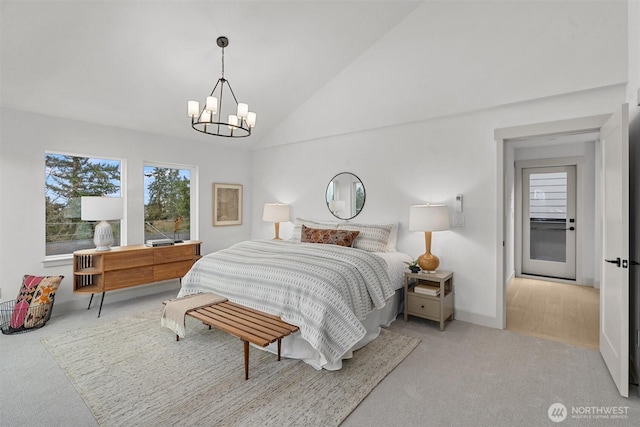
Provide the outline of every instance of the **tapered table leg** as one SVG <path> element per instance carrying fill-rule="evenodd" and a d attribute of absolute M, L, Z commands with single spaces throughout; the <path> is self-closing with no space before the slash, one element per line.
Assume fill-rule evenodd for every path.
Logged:
<path fill-rule="evenodd" d="M 98 315 L 98 319 L 100 316 L 102 307 L 105 295 L 106 292 L 103 292 L 102 295 L 100 303 L 99 311 Z"/>
<path fill-rule="evenodd" d="M 244 347 L 244 358 L 245 376 L 245 380 L 248 380 L 249 360 L 249 342 L 247 341 L 243 341 Z"/>

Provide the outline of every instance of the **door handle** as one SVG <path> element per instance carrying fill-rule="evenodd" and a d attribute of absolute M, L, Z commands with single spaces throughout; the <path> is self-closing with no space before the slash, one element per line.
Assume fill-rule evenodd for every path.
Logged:
<path fill-rule="evenodd" d="M 618 268 L 619 267 L 621 266 L 621 260 L 618 256 L 615 260 L 609 260 L 605 259 L 606 262 L 614 264 L 616 264 Z"/>

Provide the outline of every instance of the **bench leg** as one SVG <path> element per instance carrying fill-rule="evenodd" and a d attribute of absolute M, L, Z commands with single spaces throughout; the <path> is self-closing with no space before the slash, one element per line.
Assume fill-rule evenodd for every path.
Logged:
<path fill-rule="evenodd" d="M 245 376 L 245 380 L 248 380 L 249 360 L 249 342 L 243 340 L 244 348 L 244 362 Z"/>
<path fill-rule="evenodd" d="M 277 340 L 278 354 L 278 361 L 282 360 L 281 359 L 281 339 L 279 339 Z"/>

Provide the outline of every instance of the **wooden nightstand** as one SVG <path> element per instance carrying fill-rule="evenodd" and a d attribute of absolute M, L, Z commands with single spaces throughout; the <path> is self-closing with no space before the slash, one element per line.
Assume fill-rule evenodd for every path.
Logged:
<path fill-rule="evenodd" d="M 439 270 L 435 273 L 417 273 L 405 272 L 405 295 L 404 320 L 408 322 L 408 316 L 411 315 L 440 322 L 440 330 L 443 331 L 445 326 L 445 320 L 450 317 L 452 321 L 454 317 L 454 296 L 453 273 L 447 271 Z M 437 296 L 420 293 L 415 292 L 415 285 L 425 285 L 439 288 L 439 293 Z"/>

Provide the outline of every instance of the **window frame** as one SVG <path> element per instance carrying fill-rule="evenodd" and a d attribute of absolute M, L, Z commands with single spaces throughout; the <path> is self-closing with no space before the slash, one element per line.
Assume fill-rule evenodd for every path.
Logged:
<path fill-rule="evenodd" d="M 197 196 L 199 183 L 199 167 L 195 165 L 190 165 L 170 162 L 148 161 L 143 161 L 142 168 L 142 185 L 143 189 L 142 206 L 142 235 L 146 242 L 146 221 L 144 212 L 145 210 L 145 195 L 146 190 L 144 169 L 148 167 L 157 168 L 164 168 L 190 170 L 190 190 L 189 194 L 190 200 L 190 224 L 189 231 L 190 241 L 199 240 L 199 201 Z"/>
<path fill-rule="evenodd" d="M 47 174 L 46 167 L 46 155 L 54 155 L 80 157 L 91 159 L 107 160 L 120 162 L 120 195 L 124 200 L 124 210 L 123 217 L 120 221 L 120 245 L 123 246 L 127 245 L 127 182 L 127 160 L 116 156 L 91 154 L 48 149 L 44 151 L 44 168 L 42 178 L 42 193 L 45 198 L 47 189 L 46 178 Z M 73 259 L 73 252 L 64 254 L 51 255 L 47 255 L 46 231 L 47 223 L 46 210 L 43 214 L 43 235 L 44 239 L 42 249 L 43 256 L 42 265 L 45 267 L 52 267 L 70 265 Z M 46 201 L 43 200 L 42 210 L 46 208 Z"/>

